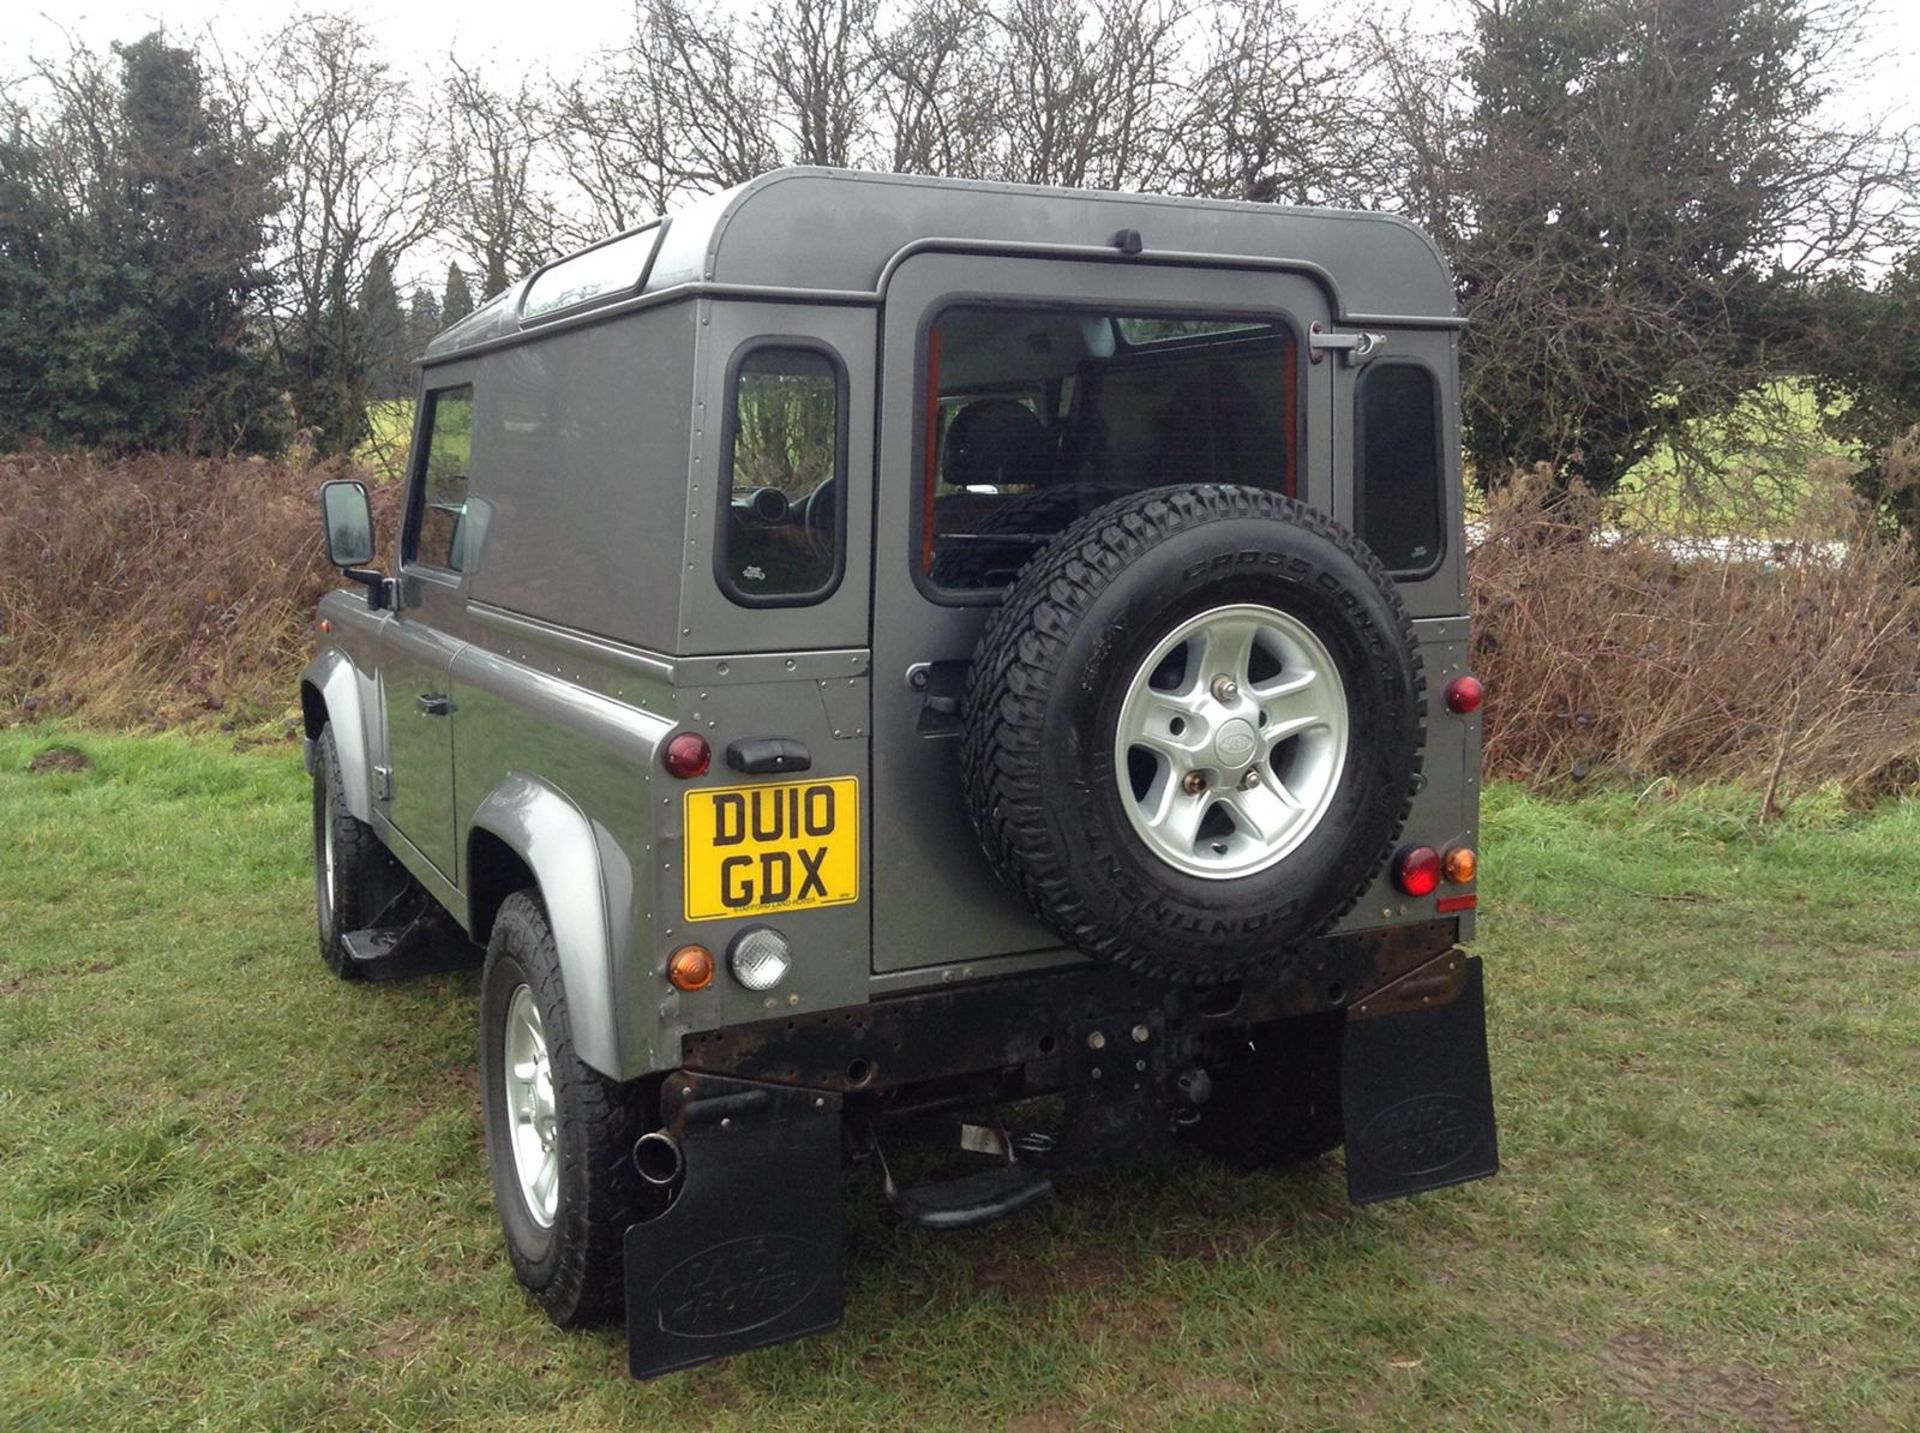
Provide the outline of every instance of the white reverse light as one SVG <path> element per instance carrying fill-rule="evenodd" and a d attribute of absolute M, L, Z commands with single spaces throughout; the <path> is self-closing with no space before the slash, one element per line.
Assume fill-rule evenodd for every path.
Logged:
<path fill-rule="evenodd" d="M 791 965 L 790 945 L 786 937 L 770 927 L 753 927 L 739 933 L 729 947 L 728 961 L 731 974 L 745 988 L 755 991 L 771 990 L 784 979 Z"/>

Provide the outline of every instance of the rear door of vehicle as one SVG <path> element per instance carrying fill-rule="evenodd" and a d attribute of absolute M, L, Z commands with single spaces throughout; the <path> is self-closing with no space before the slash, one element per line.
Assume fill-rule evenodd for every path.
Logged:
<path fill-rule="evenodd" d="M 934 549 L 952 550 L 960 534 L 942 535 L 946 511 L 989 510 L 1008 494 L 989 485 L 935 501 L 933 491 L 945 487 L 938 434 L 966 403 L 990 399 L 1024 405 L 1055 426 L 1092 367 L 1075 359 L 1072 315 L 1094 339 L 1119 316 L 1170 339 L 1166 354 L 1142 354 L 1133 377 L 1158 364 L 1190 387 L 1205 376 L 1179 349 L 1186 328 L 1224 330 L 1234 343 L 1269 343 L 1283 370 L 1261 378 L 1291 406 L 1290 474 L 1274 468 L 1270 484 L 1331 511 L 1330 362 L 1311 362 L 1309 331 L 1330 317 L 1323 290 L 1303 274 L 1119 259 L 1112 262 L 934 253 L 917 255 L 898 267 L 886 291 L 882 320 L 882 383 L 874 525 L 871 850 L 874 971 L 879 976 L 955 964 L 980 975 L 1059 961 L 1059 943 L 990 872 L 970 823 L 958 769 L 959 705 L 970 657 L 1001 589 L 952 590 L 935 581 Z M 956 378 L 952 352 L 942 375 L 943 314 L 997 308 L 1037 315 L 1027 330 L 1010 320 L 1004 381 L 995 381 L 984 341 L 975 344 L 971 370 Z M 1074 460 L 1076 485 L 1090 489 L 1104 474 L 1134 486 L 1143 482 L 1139 461 L 1106 464 L 1084 448 Z M 1234 338 L 1234 324 L 1244 321 L 1248 337 Z"/>

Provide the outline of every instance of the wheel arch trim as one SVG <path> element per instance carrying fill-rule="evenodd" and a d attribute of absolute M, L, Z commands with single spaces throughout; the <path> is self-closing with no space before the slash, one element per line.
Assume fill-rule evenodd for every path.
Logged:
<path fill-rule="evenodd" d="M 628 909 L 633 877 L 615 846 L 571 799 L 539 778 L 513 771 L 489 792 L 476 810 L 466 836 L 470 877 L 466 893 L 476 941 L 485 937 L 480 921 L 512 892 L 486 889 L 482 864 L 472 858 L 476 835 L 486 834 L 504 845 L 527 868 L 544 906 L 558 955 L 575 1052 L 586 1064 L 613 1079 L 627 1079 L 633 1043 L 622 1018 L 616 954 L 630 944 Z"/>
<path fill-rule="evenodd" d="M 316 742 L 323 725 L 332 726 L 341 769 L 342 794 L 349 813 L 363 822 L 373 822 L 371 759 L 367 727 L 365 683 L 348 654 L 338 648 L 321 649 L 303 672 L 300 681 L 300 696 L 306 740 Z"/>

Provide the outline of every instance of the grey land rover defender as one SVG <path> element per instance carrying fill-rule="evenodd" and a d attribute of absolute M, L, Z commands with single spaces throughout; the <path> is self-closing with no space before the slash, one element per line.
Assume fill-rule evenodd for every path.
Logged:
<path fill-rule="evenodd" d="M 353 584 L 321 601 L 317 653 L 302 679 L 322 956 L 342 978 L 389 978 L 483 959 L 479 1054 L 490 1173 L 514 1270 L 561 1327 L 626 1313 L 631 1371 L 644 1377 L 834 1326 L 841 1314 L 842 1164 L 867 1160 L 900 1216 L 933 1230 L 973 1227 L 1048 1198 L 1053 1174 L 1172 1141 L 1242 1165 L 1275 1166 L 1344 1147 L 1350 1197 L 1364 1203 L 1488 1176 L 1497 1166 L 1480 965 L 1459 948 L 1473 934 L 1480 686 L 1468 672 L 1454 294 L 1440 254 L 1415 228 L 1382 215 L 800 169 L 776 172 L 544 267 L 436 338 L 425 355 L 401 532 L 379 572 L 366 489 L 336 481 L 320 497 L 329 555 Z"/>

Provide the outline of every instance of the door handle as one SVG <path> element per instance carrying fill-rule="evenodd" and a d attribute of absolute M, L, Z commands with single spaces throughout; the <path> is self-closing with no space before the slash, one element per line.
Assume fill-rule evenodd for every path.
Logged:
<path fill-rule="evenodd" d="M 421 694 L 416 697 L 416 703 L 421 714 L 432 716 L 445 716 L 450 714 L 452 707 L 450 696 L 443 694 Z"/>

